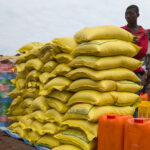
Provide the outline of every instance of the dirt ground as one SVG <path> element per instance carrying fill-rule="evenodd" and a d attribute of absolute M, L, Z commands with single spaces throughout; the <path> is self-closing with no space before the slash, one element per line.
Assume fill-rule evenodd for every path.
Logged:
<path fill-rule="evenodd" d="M 1 132 L 0 130 L 0 150 L 35 150 L 37 149 L 23 142 L 22 140 L 18 140 L 11 137 L 4 132 Z"/>

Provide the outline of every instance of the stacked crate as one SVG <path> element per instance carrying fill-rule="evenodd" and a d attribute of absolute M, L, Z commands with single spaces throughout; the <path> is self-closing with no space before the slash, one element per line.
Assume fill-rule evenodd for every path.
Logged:
<path fill-rule="evenodd" d="M 11 124 L 11 120 L 8 119 L 7 111 L 9 107 L 12 102 L 12 97 L 11 99 L 8 95 L 8 93 L 14 89 L 14 85 L 12 84 L 10 80 L 14 79 L 15 77 L 16 79 L 16 75 L 13 71 L 13 66 L 14 68 L 13 61 L 12 63 L 9 59 L 9 57 L 3 57 L 2 59 L 1 57 L 0 64 L 0 127 L 6 127 L 10 125 Z"/>

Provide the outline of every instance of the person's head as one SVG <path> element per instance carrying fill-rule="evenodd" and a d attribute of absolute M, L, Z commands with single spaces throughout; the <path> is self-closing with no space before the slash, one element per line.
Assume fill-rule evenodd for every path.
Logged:
<path fill-rule="evenodd" d="M 137 19 L 139 16 L 139 10 L 138 6 L 134 5 L 131 5 L 127 7 L 125 14 L 126 22 L 127 20 L 128 24 L 133 24 L 137 23 Z"/>

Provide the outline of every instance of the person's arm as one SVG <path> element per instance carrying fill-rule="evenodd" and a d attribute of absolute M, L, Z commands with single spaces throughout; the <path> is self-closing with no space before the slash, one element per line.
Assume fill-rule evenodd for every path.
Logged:
<path fill-rule="evenodd" d="M 134 35 L 133 43 L 135 43 L 135 45 L 138 41 L 138 37 Z M 128 29 L 127 26 L 122 26 L 121 28 L 131 33 L 132 34 Z"/>
<path fill-rule="evenodd" d="M 142 77 L 141 80 L 142 85 L 145 86 L 146 85 L 147 75 L 147 70 Z"/>
<path fill-rule="evenodd" d="M 148 47 L 148 36 L 144 36 L 140 39 L 139 40 L 137 44 L 139 46 L 143 48 L 139 51 L 139 52 L 135 57 L 135 58 L 140 59 L 141 59 L 146 56 L 146 54 Z"/>
<path fill-rule="evenodd" d="M 150 56 L 149 52 L 146 56 L 146 60 L 145 58 L 146 64 L 146 66 L 147 68 L 150 63 Z"/>

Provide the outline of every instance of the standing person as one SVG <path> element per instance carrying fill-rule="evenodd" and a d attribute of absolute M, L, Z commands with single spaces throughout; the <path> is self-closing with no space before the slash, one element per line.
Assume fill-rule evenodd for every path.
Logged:
<path fill-rule="evenodd" d="M 143 48 L 139 51 L 139 52 L 134 58 L 138 59 L 139 60 L 140 60 L 145 57 L 147 52 L 148 46 L 148 38 L 147 31 L 141 26 L 137 24 L 137 20 L 140 14 L 139 15 L 139 10 L 138 6 L 134 5 L 129 5 L 131 6 L 127 7 L 125 14 L 125 18 L 127 22 L 127 25 L 122 27 L 124 29 L 131 33 L 137 37 L 137 41 L 136 44 L 141 47 Z M 142 76 L 145 72 L 146 71 L 142 68 L 138 68 L 135 72 L 139 78 L 142 78 Z M 135 117 L 139 116 L 138 115 L 138 109 L 136 109 L 134 116 Z"/>
<path fill-rule="evenodd" d="M 148 50 L 147 52 L 145 62 L 146 60 L 146 67 L 148 71 L 150 68 L 150 29 L 147 30 L 147 31 L 149 39 Z"/>
<path fill-rule="evenodd" d="M 148 95 L 148 99 L 150 100 L 150 29 L 147 30 L 148 34 L 149 40 L 147 53 L 145 58 L 146 68 L 147 71 L 146 72 L 144 75 L 145 79 L 144 77 L 143 80 L 145 91 Z"/>

